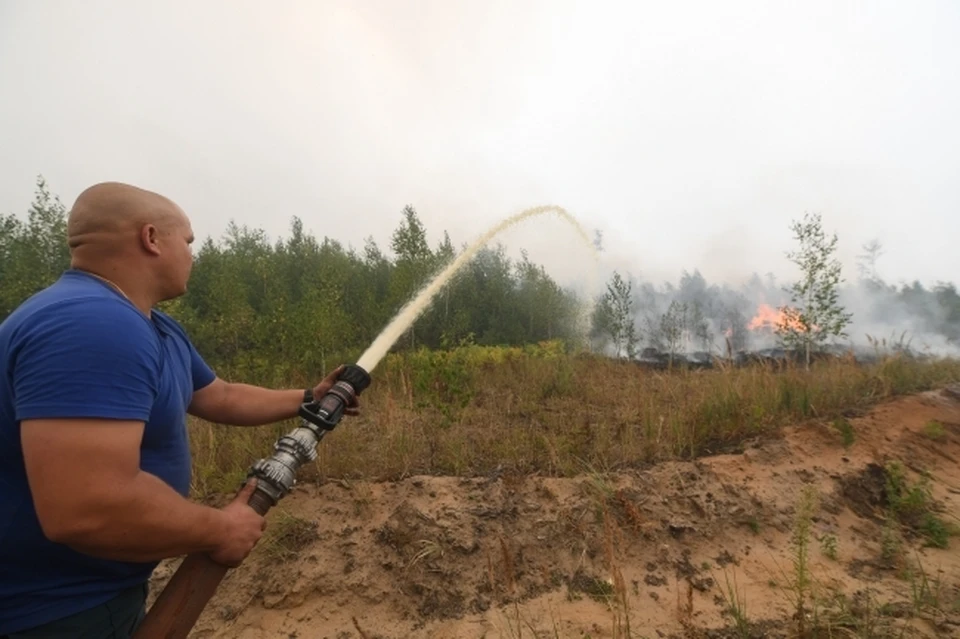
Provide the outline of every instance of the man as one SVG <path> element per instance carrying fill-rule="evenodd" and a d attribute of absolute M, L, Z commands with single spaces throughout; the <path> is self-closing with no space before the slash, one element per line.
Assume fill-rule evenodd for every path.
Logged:
<path fill-rule="evenodd" d="M 0 638 L 129 637 L 143 617 L 147 582 L 158 560 L 202 551 L 225 565 L 236 566 L 248 556 L 264 532 L 265 520 L 246 504 L 255 485 L 249 482 L 231 504 L 217 510 L 188 500 L 191 473 L 185 414 L 216 422 L 237 425 L 260 425 L 295 416 L 307 390 L 274 390 L 223 381 L 205 363 L 179 325 L 153 306 L 184 294 L 192 267 L 193 232 L 188 218 L 175 203 L 155 193 L 120 183 L 101 183 L 82 192 L 69 212 L 67 230 L 72 267 L 55 283 L 27 300 L 0 325 L 0 584 Z M 310 390 L 321 397 L 335 381 L 340 368 Z M 356 415 L 356 404 L 346 412 Z"/>

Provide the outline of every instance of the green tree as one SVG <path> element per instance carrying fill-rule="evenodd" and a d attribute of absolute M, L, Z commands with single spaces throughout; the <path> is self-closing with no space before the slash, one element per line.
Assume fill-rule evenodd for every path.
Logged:
<path fill-rule="evenodd" d="M 631 359 L 636 357 L 639 340 L 634 318 L 632 283 L 621 276 L 619 272 L 615 271 L 607 285 L 606 291 L 597 305 L 594 316 L 595 332 L 611 342 L 617 358 L 625 356 Z"/>
<path fill-rule="evenodd" d="M 54 282 L 71 265 L 66 233 L 67 210 L 56 195 L 51 193 L 44 177 L 38 175 L 34 197 L 24 221 L 12 214 L 0 217 L 0 311 L 0 318 L 5 317 L 25 299 Z"/>
<path fill-rule="evenodd" d="M 790 227 L 799 246 L 798 250 L 786 253 L 788 257 L 800 269 L 801 277 L 788 290 L 794 306 L 781 308 L 784 318 L 775 329 L 783 346 L 803 350 L 806 367 L 810 366 L 811 352 L 821 347 L 831 337 L 847 337 L 845 330 L 852 318 L 839 301 L 839 287 L 843 281 L 840 262 L 834 257 L 838 241 L 836 233 L 828 237 L 823 229 L 820 214 L 805 214 L 803 221 L 794 221 Z"/>
<path fill-rule="evenodd" d="M 670 303 L 666 312 L 661 316 L 658 333 L 661 344 L 659 349 L 668 352 L 671 367 L 675 356 L 679 353 L 683 343 L 688 320 L 687 316 L 688 310 L 686 303 L 675 300 Z"/>
<path fill-rule="evenodd" d="M 402 211 L 403 220 L 391 236 L 391 247 L 396 256 L 395 267 L 391 281 L 391 292 L 393 307 L 397 310 L 410 301 L 426 282 L 433 267 L 433 256 L 427 240 L 426 230 L 414 208 L 408 204 Z M 408 332 L 411 348 L 416 347 L 416 335 L 415 326 L 411 326 Z"/>
<path fill-rule="evenodd" d="M 199 240 L 187 294 L 160 306 L 184 324 L 210 363 L 233 378 L 281 382 L 292 377 L 313 376 L 338 362 L 357 358 L 402 306 L 437 272 L 455 257 L 454 243 L 447 232 L 433 251 L 428 244 L 426 230 L 412 207 L 404 207 L 401 223 L 389 242 L 396 256 L 388 258 L 370 236 L 358 252 L 333 239 L 312 237 L 299 217 L 293 216 L 287 237 L 271 241 L 263 230 L 229 223 L 221 237 Z M 501 246 L 483 249 L 450 283 L 418 322 L 416 338 L 406 343 L 417 346 L 438 347 L 476 337 L 477 343 L 511 345 L 551 338 L 567 338 L 575 325 L 578 300 L 549 277 L 543 268 L 526 259 L 514 265 Z M 53 282 L 70 265 L 65 233 L 66 211 L 40 177 L 36 197 L 26 216 L 0 215 L 0 320 L 32 294 Z"/>

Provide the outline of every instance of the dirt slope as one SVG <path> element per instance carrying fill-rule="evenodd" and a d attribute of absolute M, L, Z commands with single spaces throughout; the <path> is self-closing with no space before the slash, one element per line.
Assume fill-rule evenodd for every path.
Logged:
<path fill-rule="evenodd" d="M 195 628 L 194 637 L 240 638 L 571 637 L 795 636 L 798 625 L 832 629 L 832 636 L 960 636 L 960 537 L 951 537 L 947 548 L 926 547 L 918 529 L 938 533 L 936 522 L 960 523 L 960 398 L 943 391 L 900 399 L 849 420 L 854 442 L 847 448 L 834 425 L 813 423 L 785 429 L 780 436 L 749 444 L 741 453 L 606 475 L 590 474 L 571 479 L 503 475 L 477 479 L 415 476 L 394 484 L 340 483 L 301 487 L 270 514 L 270 537 L 243 566 L 230 573 Z M 903 463 L 908 481 L 915 485 L 922 470 L 931 473 L 931 500 L 904 501 L 900 526 L 891 524 L 885 467 L 896 459 Z M 795 536 L 810 524 L 804 614 L 797 616 Z M 733 582 L 749 623 L 739 635 L 729 604 Z M 162 587 L 177 563 L 171 562 L 158 569 L 154 591 Z"/>

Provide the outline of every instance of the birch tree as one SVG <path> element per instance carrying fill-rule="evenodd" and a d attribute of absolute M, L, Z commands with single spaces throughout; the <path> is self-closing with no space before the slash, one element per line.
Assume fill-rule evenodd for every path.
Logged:
<path fill-rule="evenodd" d="M 794 221 L 791 225 L 795 240 L 799 243 L 799 250 L 787 252 L 787 257 L 800 269 L 801 277 L 788 289 L 794 306 L 781 308 L 782 318 L 776 330 L 783 346 L 803 350 L 806 368 L 810 368 L 811 352 L 820 348 L 830 337 L 847 337 L 845 330 L 853 317 L 839 302 L 839 287 L 843 281 L 840 262 L 835 256 L 838 241 L 836 233 L 828 237 L 823 229 L 820 214 L 805 214 L 802 221 Z"/>

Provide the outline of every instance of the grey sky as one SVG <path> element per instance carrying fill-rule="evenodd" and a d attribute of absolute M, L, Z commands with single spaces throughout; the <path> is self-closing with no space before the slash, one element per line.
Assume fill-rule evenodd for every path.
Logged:
<path fill-rule="evenodd" d="M 771 2 L 403 1 L 329 2 L 0 0 L 0 211 L 23 213 L 30 202 L 36 174 L 43 173 L 67 205 L 90 182 L 124 180 L 171 195 L 189 212 L 199 236 L 220 235 L 230 220 L 286 235 L 291 215 L 299 215 L 310 231 L 359 246 L 372 234 L 384 248 L 405 204 L 415 205 L 436 243 L 445 227 L 459 246 L 507 215 L 538 204 L 558 204 L 607 237 L 604 265 L 663 280 L 698 267 L 710 279 L 741 278 L 753 271 L 789 277 L 790 220 L 816 210 L 839 235 L 848 278 L 855 275 L 853 256 L 874 236 L 886 246 L 880 273 L 891 280 L 960 280 L 960 189 L 956 188 L 960 161 L 960 5 L 956 2 Z M 503 238 L 510 247 L 524 246 L 561 279 L 577 271 L 582 250 L 559 219 L 528 222 Z"/>

